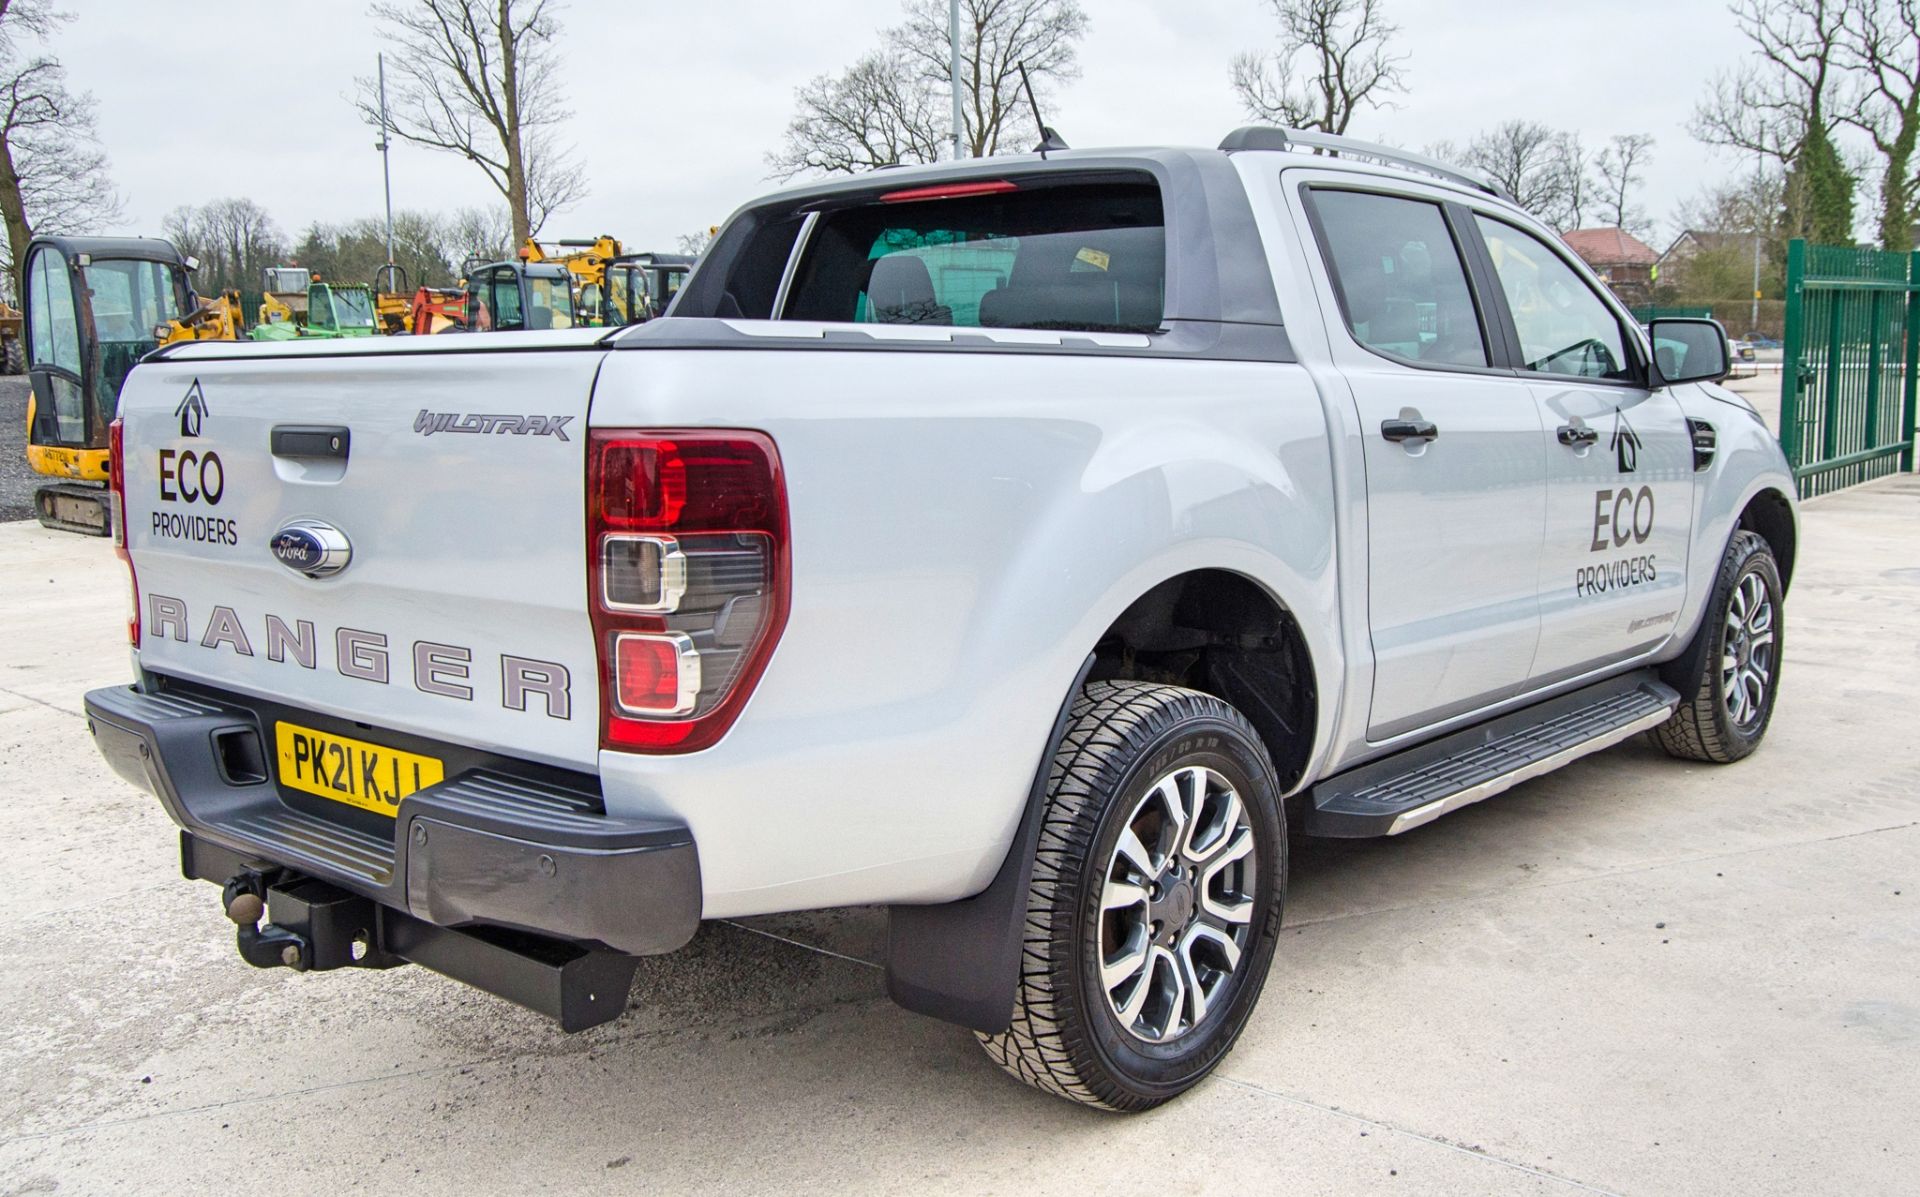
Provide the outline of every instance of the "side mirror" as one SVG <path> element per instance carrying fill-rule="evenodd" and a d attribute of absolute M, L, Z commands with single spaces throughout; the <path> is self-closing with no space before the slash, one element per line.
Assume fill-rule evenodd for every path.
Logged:
<path fill-rule="evenodd" d="M 1718 322 L 1710 319 L 1674 319 L 1655 319 L 1648 327 L 1653 349 L 1657 386 L 1706 381 L 1718 381 L 1730 373 L 1731 353 L 1727 334 Z"/>

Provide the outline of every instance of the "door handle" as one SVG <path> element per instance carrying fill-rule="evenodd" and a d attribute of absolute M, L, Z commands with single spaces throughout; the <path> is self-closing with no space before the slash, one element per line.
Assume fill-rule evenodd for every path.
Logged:
<path fill-rule="evenodd" d="M 337 459 L 343 461 L 348 459 L 350 451 L 350 429 L 344 426 L 280 425 L 272 428 L 270 434 L 270 451 L 275 457 Z"/>
<path fill-rule="evenodd" d="M 1600 434 L 1598 430 L 1588 426 L 1564 425 L 1557 429 L 1557 438 L 1562 445 L 1570 447 L 1586 447 L 1597 443 Z"/>
<path fill-rule="evenodd" d="M 1396 442 L 1419 441 L 1430 441 L 1438 437 L 1438 428 L 1433 422 L 1421 419 L 1388 419 L 1381 422 L 1381 434 L 1385 440 Z"/>

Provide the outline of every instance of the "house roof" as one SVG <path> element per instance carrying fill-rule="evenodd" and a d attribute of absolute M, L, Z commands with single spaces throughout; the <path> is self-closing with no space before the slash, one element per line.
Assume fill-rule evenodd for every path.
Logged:
<path fill-rule="evenodd" d="M 1753 234 L 1689 228 L 1681 231 L 1661 256 L 1661 262 L 1685 253 L 1715 250 L 1731 245 L 1750 247 L 1753 242 Z"/>
<path fill-rule="evenodd" d="M 1630 265 L 1653 265 L 1658 259 L 1656 252 L 1631 234 L 1618 227 L 1600 227 L 1575 230 L 1561 234 L 1565 243 L 1586 262 L 1595 266 Z"/>

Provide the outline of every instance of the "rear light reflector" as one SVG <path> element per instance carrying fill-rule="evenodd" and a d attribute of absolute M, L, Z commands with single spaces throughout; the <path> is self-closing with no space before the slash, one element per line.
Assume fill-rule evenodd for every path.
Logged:
<path fill-rule="evenodd" d="M 139 588 L 137 578 L 127 546 L 124 446 L 124 423 L 117 417 L 109 423 L 109 512 L 116 555 L 127 566 L 131 593 L 132 605 L 128 623 L 129 644 L 137 649 L 140 643 L 141 629 Z"/>
<path fill-rule="evenodd" d="M 594 431 L 590 435 L 588 488 L 589 588 L 600 665 L 603 748 L 632 751 L 683 752 L 707 747 L 724 735 L 746 703 L 783 628 L 788 608 L 788 524 L 783 479 L 776 447 L 763 433 L 740 431 Z"/>
<path fill-rule="evenodd" d="M 698 701 L 701 680 L 700 657 L 690 637 L 681 633 L 649 634 L 629 633 L 616 635 L 614 667 L 616 703 L 623 713 L 641 717 L 675 716 L 692 713 Z"/>

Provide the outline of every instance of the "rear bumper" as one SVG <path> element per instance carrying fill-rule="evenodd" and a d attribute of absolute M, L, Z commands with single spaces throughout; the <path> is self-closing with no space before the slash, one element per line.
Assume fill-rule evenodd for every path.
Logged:
<path fill-rule="evenodd" d="M 595 793 L 494 768 L 466 768 L 402 800 L 391 829 L 376 833 L 289 804 L 269 775 L 234 776 L 231 737 L 253 735 L 260 746 L 271 742 L 261 717 L 244 702 L 118 687 L 91 691 L 84 699 L 90 728 L 105 759 L 122 777 L 154 794 L 191 839 L 218 846 L 241 860 L 323 880 L 425 924 L 442 928 L 499 927 L 638 956 L 674 951 L 693 936 L 701 915 L 701 884 L 696 846 L 687 827 L 666 821 L 608 816 Z"/>

